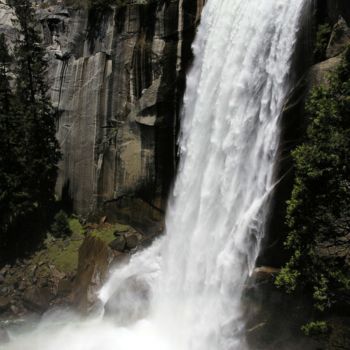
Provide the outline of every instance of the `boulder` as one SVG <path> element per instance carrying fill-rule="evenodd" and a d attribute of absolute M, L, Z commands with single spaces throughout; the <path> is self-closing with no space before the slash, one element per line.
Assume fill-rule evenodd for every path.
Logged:
<path fill-rule="evenodd" d="M 309 82 L 311 88 L 322 85 L 323 84 L 327 84 L 329 81 L 329 74 L 335 71 L 341 62 L 342 58 L 341 54 L 338 56 L 334 57 L 313 66 L 310 71 Z"/>
<path fill-rule="evenodd" d="M 137 247 L 139 242 L 138 238 L 136 234 L 132 234 L 125 237 L 126 244 L 126 248 L 130 250 L 135 248 Z"/>
<path fill-rule="evenodd" d="M 0 296 L 0 312 L 6 311 L 9 308 L 11 304 L 11 299 L 10 297 L 6 297 Z"/>
<path fill-rule="evenodd" d="M 110 248 L 117 251 L 122 252 L 125 250 L 126 246 L 126 240 L 124 236 L 123 235 L 119 235 L 121 236 L 117 236 L 111 243 L 109 243 Z"/>
<path fill-rule="evenodd" d="M 105 242 L 98 238 L 93 236 L 88 236 L 84 239 L 83 243 L 79 249 L 79 253 L 77 274 L 75 280 L 74 279 L 73 291 L 70 297 L 72 302 L 80 312 L 87 313 L 91 311 L 97 301 L 97 291 L 99 290 L 106 279 L 109 265 L 112 260 L 114 255 L 112 251 Z"/>
<path fill-rule="evenodd" d="M 116 229 L 114 233 L 114 236 L 119 236 L 124 233 L 128 232 L 131 228 L 130 226 L 117 223 L 115 225 Z"/>
<path fill-rule="evenodd" d="M 64 297 L 66 297 L 72 292 L 73 288 L 73 282 L 67 279 L 61 279 L 58 284 L 57 291 L 57 296 L 61 298 Z"/>
<path fill-rule="evenodd" d="M 125 265 L 129 263 L 131 256 L 129 253 L 123 252 L 115 252 L 113 259 L 111 263 L 111 267 L 119 266 L 121 265 Z"/>
<path fill-rule="evenodd" d="M 51 291 L 48 287 L 39 288 L 39 287 L 34 286 L 25 291 L 23 297 L 23 303 L 26 308 L 32 311 L 42 313 L 46 311 L 49 307 L 50 306 L 50 302 L 54 297 Z"/>

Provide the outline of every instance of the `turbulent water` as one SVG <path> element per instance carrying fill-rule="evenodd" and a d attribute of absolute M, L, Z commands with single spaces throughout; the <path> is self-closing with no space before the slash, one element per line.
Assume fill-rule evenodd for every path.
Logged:
<path fill-rule="evenodd" d="M 273 171 L 279 140 L 279 121 L 285 97 L 289 88 L 291 61 L 301 17 L 306 0 L 208 0 L 203 12 L 202 19 L 193 47 L 195 59 L 187 78 L 187 88 L 185 93 L 180 143 L 181 163 L 167 215 L 165 236 L 153 244 L 150 248 L 135 255 L 128 264 L 117 269 L 100 292 L 101 301 L 108 305 L 109 316 L 100 315 L 85 321 L 71 319 L 71 315 L 57 314 L 49 315 L 35 330 L 23 335 L 12 335 L 15 339 L 4 349 L 29 350 L 60 350 L 64 349 L 79 350 L 134 350 L 141 349 L 164 350 L 242 350 L 246 348 L 244 340 L 244 323 L 241 304 L 242 289 L 249 273 L 253 270 L 263 232 L 269 197 L 273 184 Z"/>

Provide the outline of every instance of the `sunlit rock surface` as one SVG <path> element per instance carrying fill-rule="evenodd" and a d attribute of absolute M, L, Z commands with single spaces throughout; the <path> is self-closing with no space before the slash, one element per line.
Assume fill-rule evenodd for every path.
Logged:
<path fill-rule="evenodd" d="M 54 2 L 44 1 L 40 3 L 33 1 L 40 24 L 49 62 L 48 77 L 51 98 L 57 113 L 58 137 L 63 157 L 60 165 L 57 186 L 57 195 L 70 202 L 76 212 L 85 216 L 99 212 L 104 205 L 126 197 L 139 198 L 158 210 L 164 209 L 167 197 L 175 172 L 177 157 L 176 144 L 182 97 L 185 85 L 185 75 L 192 58 L 191 45 L 205 0 L 166 0 L 141 2 L 130 1 L 128 6 L 111 9 L 103 13 L 91 12 L 83 9 L 64 7 L 61 1 Z M 0 0 L 0 31 L 5 33 L 11 45 L 15 42 L 14 14 L 4 0 Z"/>
<path fill-rule="evenodd" d="M 51 53 L 49 74 L 52 100 L 57 111 L 58 137 L 63 155 L 57 186 L 58 194 L 72 199 L 74 209 L 81 214 L 90 214 L 101 208 L 105 202 L 115 201 L 126 196 L 140 198 L 158 209 L 164 208 L 169 188 L 175 171 L 177 132 L 181 98 L 184 87 L 184 73 L 190 58 L 190 46 L 203 1 L 164 1 L 152 2 L 147 5 L 133 4 L 109 11 L 101 15 L 55 7 L 50 11 L 40 10 L 45 40 Z"/>

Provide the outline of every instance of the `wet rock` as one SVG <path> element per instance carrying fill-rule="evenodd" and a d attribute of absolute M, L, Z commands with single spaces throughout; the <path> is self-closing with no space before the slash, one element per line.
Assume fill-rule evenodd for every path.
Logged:
<path fill-rule="evenodd" d="M 93 307 L 97 300 L 97 292 L 101 287 L 104 282 L 107 275 L 109 265 L 113 258 L 113 251 L 109 248 L 105 242 L 98 238 L 93 236 L 87 236 L 79 250 L 79 256 L 77 274 L 74 283 L 73 291 L 70 297 L 72 302 L 82 313 L 86 313 L 92 310 Z"/>
<path fill-rule="evenodd" d="M 126 246 L 126 240 L 124 236 L 123 235 L 119 235 L 121 236 L 117 236 L 111 243 L 109 243 L 110 248 L 112 248 L 114 250 L 119 251 L 121 252 L 125 250 Z"/>
<path fill-rule="evenodd" d="M 3 284 L 5 281 L 5 279 L 3 275 L 1 273 L 0 276 L 0 284 Z"/>
<path fill-rule="evenodd" d="M 125 237 L 126 244 L 126 248 L 130 250 L 136 248 L 138 246 L 139 240 L 138 242 L 138 237 L 134 234 L 133 234 Z"/>
<path fill-rule="evenodd" d="M 113 266 L 119 266 L 124 264 L 128 264 L 130 260 L 131 255 L 127 253 L 117 252 L 116 253 L 115 251 L 114 256 L 110 265 Z"/>
<path fill-rule="evenodd" d="M 257 275 L 275 275 L 279 273 L 280 272 L 280 268 L 278 268 L 267 266 L 262 266 L 254 269 L 254 274 Z"/>
<path fill-rule="evenodd" d="M 52 293 L 50 289 L 46 287 L 40 288 L 34 286 L 25 291 L 24 295 L 23 296 L 23 302 L 25 307 L 32 311 L 41 313 L 47 310 L 53 297 Z"/>
<path fill-rule="evenodd" d="M 15 305 L 11 305 L 10 309 L 13 314 L 17 316 L 20 314 L 20 309 Z"/>
<path fill-rule="evenodd" d="M 0 312 L 2 312 L 8 310 L 11 304 L 11 299 L 10 297 L 6 297 L 0 296 Z"/>
<path fill-rule="evenodd" d="M 72 281 L 65 279 L 63 279 L 59 281 L 57 291 L 57 296 L 60 297 L 66 297 L 71 293 L 73 289 L 73 285 Z"/>

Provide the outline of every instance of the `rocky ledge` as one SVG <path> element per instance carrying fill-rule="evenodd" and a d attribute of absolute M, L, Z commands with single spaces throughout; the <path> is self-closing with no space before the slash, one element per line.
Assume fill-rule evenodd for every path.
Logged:
<path fill-rule="evenodd" d="M 107 222 L 107 218 L 103 217 L 99 224 L 90 224 L 82 225 L 77 218 L 71 218 L 68 223 L 72 231 L 71 236 L 64 238 L 55 238 L 49 234 L 41 249 L 25 259 L 18 260 L 11 265 L 3 266 L 0 270 L 0 331 L 1 331 L 1 322 L 35 317 L 39 317 L 49 309 L 57 307 L 67 307 L 80 313 L 85 314 L 93 310 L 97 300 L 97 292 L 106 280 L 110 270 L 118 264 L 130 258 L 132 254 L 150 243 L 150 236 L 139 232 L 130 226 L 116 223 L 112 224 Z M 0 340 L 7 338 L 0 332 Z"/>

